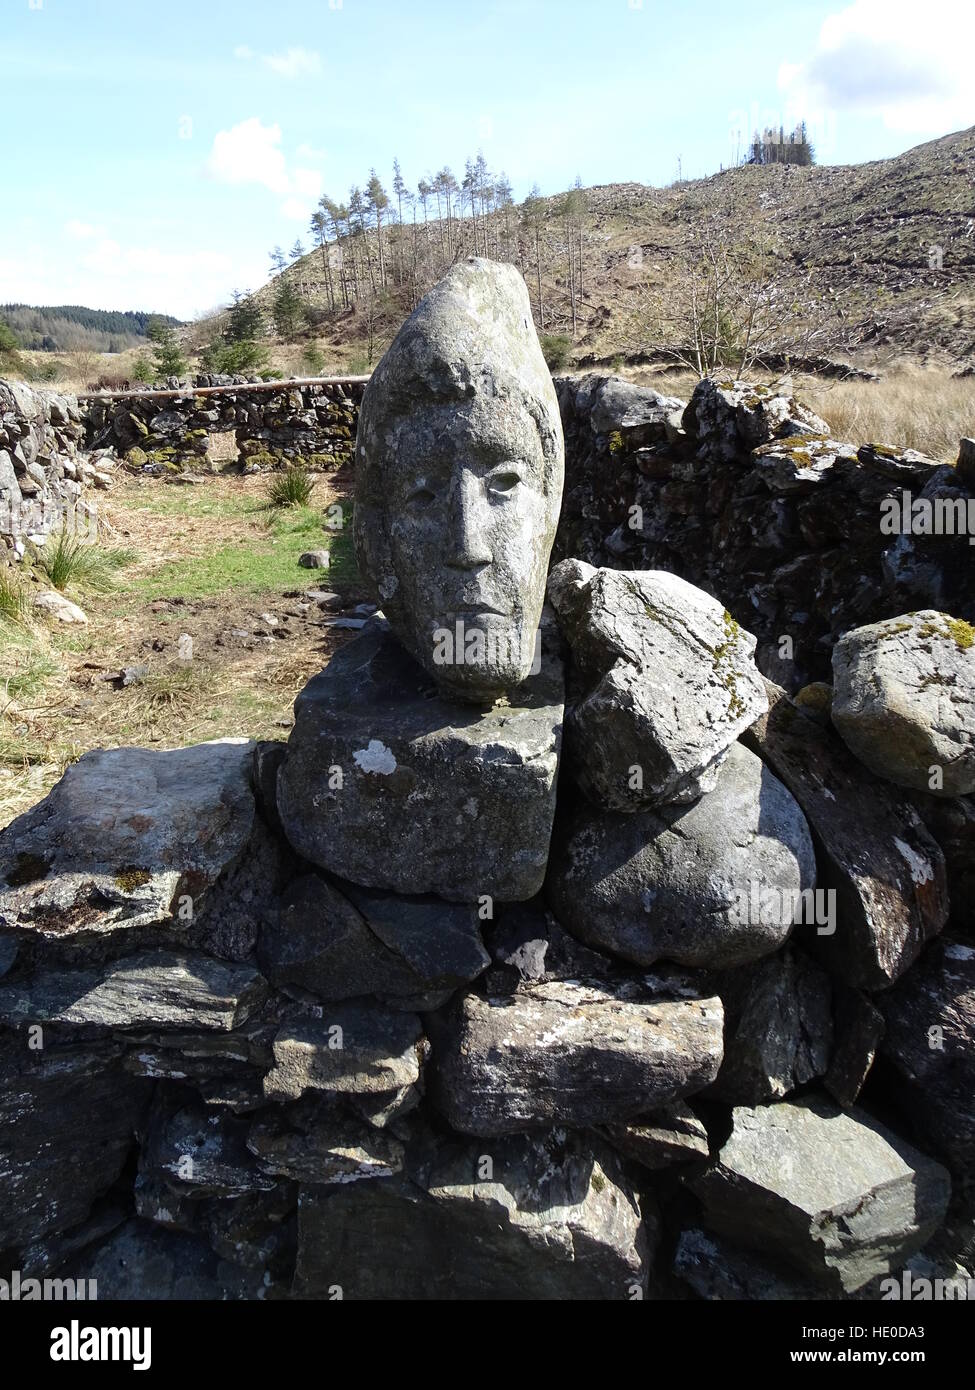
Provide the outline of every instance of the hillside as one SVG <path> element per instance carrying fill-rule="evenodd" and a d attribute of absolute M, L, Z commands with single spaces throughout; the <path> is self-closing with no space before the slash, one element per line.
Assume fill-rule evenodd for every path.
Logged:
<path fill-rule="evenodd" d="M 155 315 L 145 311 L 124 311 L 100 310 L 77 305 L 33 306 L 22 304 L 0 304 L 0 318 L 8 324 L 21 347 L 25 349 L 50 352 L 82 350 L 113 353 L 147 343 L 146 330 L 150 318 L 158 317 L 175 327 L 180 320 L 164 315 Z"/>
<path fill-rule="evenodd" d="M 317 247 L 276 276 L 254 296 L 273 332 L 275 297 L 286 282 L 299 294 L 309 321 L 303 330 L 276 337 L 315 343 L 330 364 L 375 361 L 411 306 L 452 259 L 477 251 L 519 263 L 531 291 L 537 321 L 546 333 L 570 337 L 570 362 L 582 364 L 620 356 L 632 360 L 687 341 L 689 303 L 702 264 L 717 249 L 732 265 L 728 299 L 732 307 L 761 282 L 770 347 L 879 361 L 909 355 L 923 363 L 952 366 L 972 360 L 975 350 L 975 126 L 910 150 L 895 158 L 853 166 L 747 165 L 661 189 L 630 182 L 574 191 L 575 207 L 562 194 L 452 222 L 448 254 L 443 221 L 384 223 L 382 258 L 375 227 L 346 235 L 341 246 Z M 543 320 L 538 307 L 540 271 Z"/>

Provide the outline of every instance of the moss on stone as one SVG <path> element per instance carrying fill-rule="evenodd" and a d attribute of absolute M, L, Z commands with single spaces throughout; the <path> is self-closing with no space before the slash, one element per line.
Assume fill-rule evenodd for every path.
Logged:
<path fill-rule="evenodd" d="M 149 882 L 152 876 L 148 870 L 134 866 L 128 866 L 115 873 L 115 884 L 124 892 L 131 892 Z"/>

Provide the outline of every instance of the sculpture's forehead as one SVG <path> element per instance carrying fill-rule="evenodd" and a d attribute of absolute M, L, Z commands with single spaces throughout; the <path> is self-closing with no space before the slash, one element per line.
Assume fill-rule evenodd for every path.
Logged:
<path fill-rule="evenodd" d="M 404 460 L 418 456 L 435 455 L 449 457 L 459 452 L 487 458 L 501 454 L 529 459 L 541 459 L 542 443 L 536 418 L 525 399 L 520 393 L 490 396 L 478 396 L 464 401 L 420 404 L 415 410 L 397 419 L 389 440 L 395 457 Z"/>

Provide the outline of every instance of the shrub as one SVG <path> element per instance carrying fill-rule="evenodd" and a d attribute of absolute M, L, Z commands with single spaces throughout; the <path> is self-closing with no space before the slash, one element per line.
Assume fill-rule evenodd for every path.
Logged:
<path fill-rule="evenodd" d="M 272 507 L 291 507 L 308 505 L 315 483 L 306 470 L 299 466 L 290 466 L 281 474 L 275 477 L 270 481 L 266 490 L 267 506 Z"/>
<path fill-rule="evenodd" d="M 223 342 L 218 340 L 210 344 L 201 355 L 201 364 L 205 371 L 232 374 L 258 373 L 266 370 L 269 362 L 267 348 L 251 340 L 238 340 Z"/>
<path fill-rule="evenodd" d="M 572 344 L 570 338 L 564 335 L 541 334 L 540 341 L 543 353 L 550 370 L 561 370 L 566 368 L 569 364 Z"/>
<path fill-rule="evenodd" d="M 325 358 L 321 350 L 316 344 L 312 343 L 304 349 L 301 360 L 303 368 L 311 375 L 319 376 L 324 374 Z"/>

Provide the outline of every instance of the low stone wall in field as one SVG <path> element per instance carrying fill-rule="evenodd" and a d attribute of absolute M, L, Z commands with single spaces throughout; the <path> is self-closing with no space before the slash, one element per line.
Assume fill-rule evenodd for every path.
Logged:
<path fill-rule="evenodd" d="M 112 447 L 131 471 L 162 472 L 213 467 L 281 467 L 299 461 L 311 469 L 337 470 L 351 463 L 363 380 L 262 383 L 223 376 L 197 377 L 193 389 L 182 387 L 169 391 L 81 397 L 89 448 Z M 214 436 L 234 434 L 237 448 L 214 448 Z"/>

